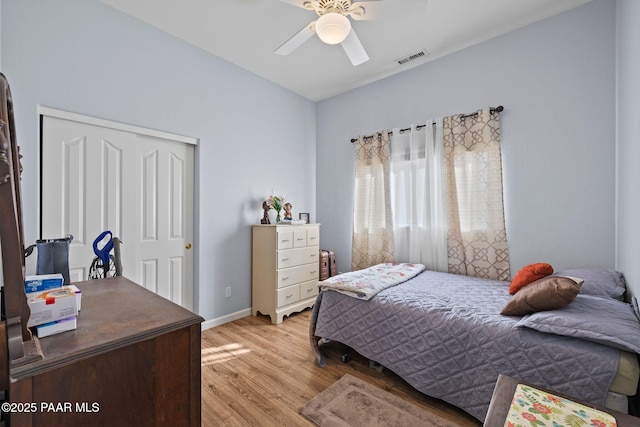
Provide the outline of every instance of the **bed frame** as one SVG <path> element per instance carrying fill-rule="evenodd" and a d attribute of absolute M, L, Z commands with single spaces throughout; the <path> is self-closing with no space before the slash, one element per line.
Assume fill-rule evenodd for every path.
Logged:
<path fill-rule="evenodd" d="M 608 404 L 612 395 L 610 387 L 616 377 L 620 354 L 617 349 L 583 340 L 516 327 L 521 317 L 499 315 L 501 308 L 510 298 L 508 291 L 509 283 L 449 274 L 426 271 L 420 275 L 402 284 L 382 291 L 367 302 L 331 290 L 321 292 L 316 301 L 310 322 L 309 337 L 312 350 L 318 364 L 324 368 L 327 363 L 320 346 L 326 341 L 338 342 L 351 348 L 378 366 L 382 365 L 397 374 L 419 391 L 457 406 L 480 420 L 484 419 L 498 374 L 503 374 L 603 405 Z M 617 393 L 612 409 L 626 411 L 627 396 Z M 476 292 L 468 291 L 475 286 Z"/>

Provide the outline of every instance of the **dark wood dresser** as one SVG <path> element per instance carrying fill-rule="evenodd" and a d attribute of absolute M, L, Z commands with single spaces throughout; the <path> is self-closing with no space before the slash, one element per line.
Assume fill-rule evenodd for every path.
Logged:
<path fill-rule="evenodd" d="M 34 341 L 41 347 L 42 359 L 25 365 L 11 367 L 10 403 L 15 404 L 10 416 L 10 426 L 201 426 L 201 317 L 155 294 L 123 277 L 75 283 L 82 290 L 82 306 L 77 321 L 77 329 Z"/>

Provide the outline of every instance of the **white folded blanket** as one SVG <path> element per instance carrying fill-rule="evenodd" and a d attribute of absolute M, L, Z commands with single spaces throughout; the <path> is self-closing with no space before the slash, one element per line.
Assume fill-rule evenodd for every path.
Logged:
<path fill-rule="evenodd" d="M 358 299 L 369 300 L 379 292 L 387 288 L 404 282 L 416 276 L 425 270 L 425 266 L 421 264 L 401 263 L 383 263 L 364 269 L 338 275 L 317 283 L 321 291 L 328 290 L 334 290 Z"/>

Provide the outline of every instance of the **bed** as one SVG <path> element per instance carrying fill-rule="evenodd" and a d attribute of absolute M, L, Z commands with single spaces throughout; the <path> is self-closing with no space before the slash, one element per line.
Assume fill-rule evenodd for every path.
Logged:
<path fill-rule="evenodd" d="M 588 276 L 575 300 L 564 308 L 539 312 L 524 316 L 506 316 L 499 313 L 510 299 L 509 282 L 505 282 L 430 271 L 424 271 L 399 284 L 387 287 L 364 299 L 322 285 L 314 307 L 310 328 L 311 345 L 322 367 L 326 362 L 320 348 L 324 341 L 336 341 L 346 345 L 365 357 L 393 371 L 422 393 L 441 399 L 462 409 L 481 421 L 485 418 L 495 383 L 500 373 L 615 409 L 626 409 L 626 396 L 634 395 L 638 384 L 638 362 L 636 353 L 640 351 L 640 323 L 630 304 L 618 301 L 624 292 L 622 277 L 602 285 L 599 281 L 601 272 L 608 279 L 618 273 L 609 271 L 571 270 L 571 277 Z M 569 330 L 559 332 L 553 328 L 558 326 Z"/>

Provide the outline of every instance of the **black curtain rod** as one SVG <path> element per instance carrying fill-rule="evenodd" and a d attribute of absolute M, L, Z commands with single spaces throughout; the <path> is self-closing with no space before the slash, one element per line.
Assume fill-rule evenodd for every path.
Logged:
<path fill-rule="evenodd" d="M 501 106 L 496 106 L 498 107 L 492 108 L 490 110 L 491 112 L 495 112 L 499 113 L 503 111 L 505 107 Z M 469 117 L 477 116 L 479 112 L 475 112 L 470 114 L 465 115 L 461 115 L 462 120 L 463 119 Z M 373 138 L 376 135 L 370 135 L 362 137 L 365 139 Z M 401 129 L 400 130 L 401 133 L 405 131 L 411 130 L 410 126 L 409 128 L 405 128 Z M 352 144 L 353 143 L 357 141 L 359 139 L 355 138 L 353 138 L 350 140 Z M 415 128 L 418 129 L 425 127 L 427 125 L 419 125 Z M 388 134 L 392 136 L 392 131 L 389 131 Z"/>

